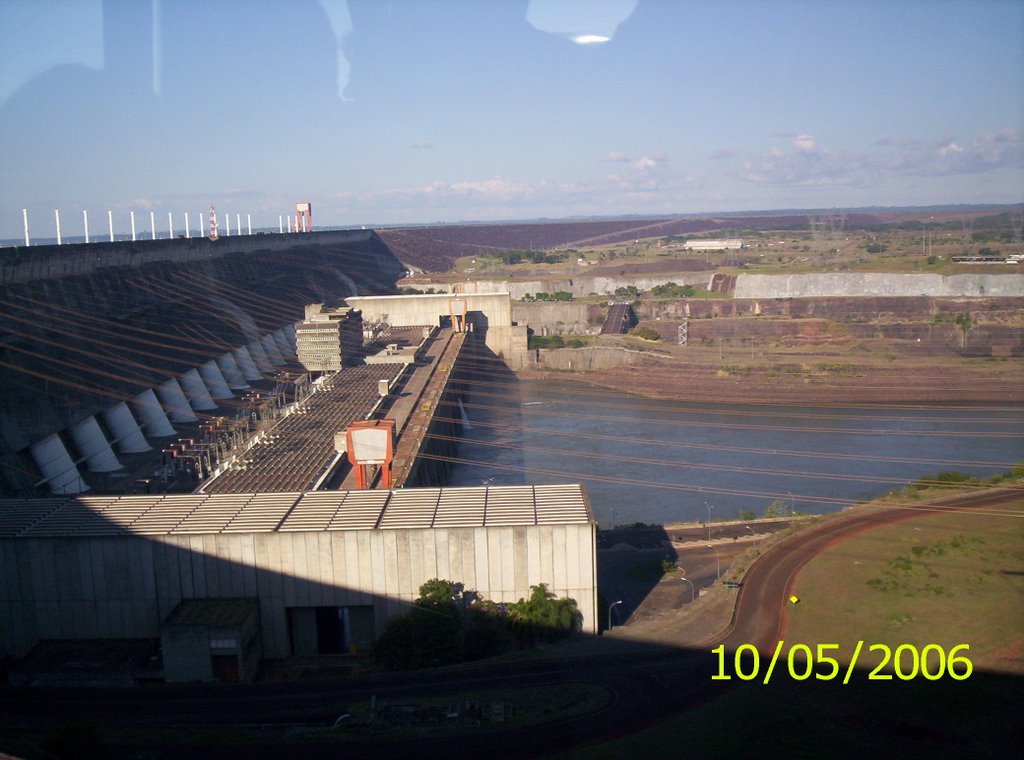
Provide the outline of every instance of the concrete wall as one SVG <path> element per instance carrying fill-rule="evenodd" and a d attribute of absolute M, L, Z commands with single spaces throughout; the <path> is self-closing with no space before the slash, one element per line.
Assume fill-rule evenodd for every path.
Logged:
<path fill-rule="evenodd" d="M 209 629 L 202 626 L 177 626 L 164 628 L 161 634 L 161 648 L 164 659 L 164 674 L 166 682 L 178 682 L 211 681 L 214 675 L 212 670 Z"/>
<path fill-rule="evenodd" d="M 644 289 L 673 282 L 679 285 L 690 285 L 703 289 L 708 289 L 714 272 L 677 272 L 663 275 L 589 276 L 585 273 L 580 273 L 568 278 L 541 280 L 492 280 L 482 279 L 469 282 L 427 282 L 417 281 L 414 286 L 420 289 L 431 288 L 463 293 L 509 292 L 513 299 L 520 300 L 526 296 L 542 292 L 550 293 L 560 291 L 571 292 L 576 298 L 593 294 L 612 295 L 617 288 L 632 285 Z"/>
<path fill-rule="evenodd" d="M 761 316 L 767 317 L 816 318 L 845 322 L 882 321 L 928 321 L 943 320 L 951 322 L 958 313 L 986 314 L 986 320 L 1012 324 L 1024 308 L 1024 297 L 1007 297 L 978 299 L 922 297 L 918 296 L 854 297 L 829 296 L 817 298 L 708 299 L 646 300 L 634 308 L 641 320 L 671 320 Z"/>
<path fill-rule="evenodd" d="M 595 304 L 587 304 L 575 302 L 515 302 L 512 307 L 513 317 L 518 324 L 527 325 L 538 335 L 555 334 L 577 334 L 598 333 L 608 310 Z"/>
<path fill-rule="evenodd" d="M 1014 296 L 1024 295 L 1024 275 L 966 274 L 945 276 L 934 274 L 838 273 L 778 275 L 744 274 L 738 275 L 734 298 L 796 298 L 830 296 L 943 296 L 947 297 Z"/>
<path fill-rule="evenodd" d="M 513 369 L 562 370 L 581 372 L 611 368 L 634 363 L 647 353 L 618 348 L 593 346 L 575 349 L 566 348 L 560 349 L 541 349 L 523 352 L 517 355 L 520 359 L 519 365 Z"/>
<path fill-rule="evenodd" d="M 265 252 L 286 252 L 298 246 L 366 243 L 377 236 L 371 229 L 304 233 L 239 235 L 212 240 L 202 237 L 151 240 L 141 238 L 135 241 L 95 242 L 87 244 L 17 246 L 0 249 L 0 282 L 13 283 L 88 273 L 104 269 L 129 266 L 136 267 L 155 262 L 188 262 L 205 260 L 231 254 Z"/>
<path fill-rule="evenodd" d="M 350 297 L 345 300 L 349 305 L 361 311 L 364 322 L 385 318 L 388 324 L 395 326 L 438 325 L 440 318 L 450 316 L 450 303 L 452 296 L 447 294 L 435 295 L 423 295 Z M 458 296 L 467 302 L 467 320 L 476 332 L 484 335 L 486 346 L 498 356 L 510 356 L 514 339 L 513 332 L 508 329 L 513 326 L 511 300 L 508 293 L 488 292 Z"/>
<path fill-rule="evenodd" d="M 286 607 L 374 605 L 378 634 L 389 617 L 407 610 L 424 581 L 437 577 L 463 583 L 488 599 L 510 603 L 529 596 L 530 586 L 544 582 L 557 596 L 575 598 L 583 615 L 583 631 L 597 632 L 595 540 L 594 524 L 470 528 L 295 532 L 102 538 L 0 540 L 0 655 L 24 656 L 39 639 L 110 638 L 157 638 L 161 623 L 183 598 L 259 598 L 263 657 L 275 658 L 289 655 Z"/>

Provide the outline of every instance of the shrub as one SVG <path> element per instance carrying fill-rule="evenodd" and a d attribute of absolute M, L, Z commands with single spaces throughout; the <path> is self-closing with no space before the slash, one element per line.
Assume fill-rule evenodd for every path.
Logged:
<path fill-rule="evenodd" d="M 541 336 L 531 335 L 528 339 L 528 349 L 549 349 L 562 348 L 566 345 L 562 335 L 557 335 Z"/>
<path fill-rule="evenodd" d="M 654 341 L 660 340 L 660 334 L 654 329 L 642 326 L 639 326 L 632 329 L 629 334 L 633 336 L 647 340 Z"/>

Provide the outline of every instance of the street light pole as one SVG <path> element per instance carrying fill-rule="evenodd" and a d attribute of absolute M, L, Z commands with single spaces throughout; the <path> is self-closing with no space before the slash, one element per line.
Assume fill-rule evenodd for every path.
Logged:
<path fill-rule="evenodd" d="M 688 579 L 682 576 L 680 580 L 687 582 L 690 586 L 691 590 L 691 604 L 695 600 L 695 596 L 694 587 L 693 583 Z"/>
<path fill-rule="evenodd" d="M 711 541 L 711 511 L 714 507 L 707 502 L 705 502 L 708 512 L 708 540 Z"/>
<path fill-rule="evenodd" d="M 752 533 L 752 537 L 754 541 L 754 547 L 756 550 L 757 544 L 756 535 L 752 528 L 748 525 L 744 527 Z"/>
<path fill-rule="evenodd" d="M 714 551 L 716 555 L 717 570 L 716 575 L 716 579 L 720 579 L 721 574 L 720 561 L 720 553 L 716 548 L 709 544 L 708 547 Z"/>
<path fill-rule="evenodd" d="M 611 631 L 612 627 L 612 611 L 617 605 L 621 604 L 623 600 L 619 600 L 609 605 L 608 616 L 608 623 L 607 630 Z"/>
<path fill-rule="evenodd" d="M 791 502 L 791 516 L 795 516 L 795 500 L 791 492 L 787 492 Z"/>

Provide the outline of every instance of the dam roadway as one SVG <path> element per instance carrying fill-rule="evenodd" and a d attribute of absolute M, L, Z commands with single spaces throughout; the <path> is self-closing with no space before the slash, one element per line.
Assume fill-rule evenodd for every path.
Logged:
<path fill-rule="evenodd" d="M 769 653 L 785 630 L 786 597 L 800 568 L 823 550 L 853 535 L 921 515 L 989 507 L 1017 497 L 1016 491 L 996 489 L 901 506 L 855 510 L 786 538 L 759 558 L 746 574 L 730 626 L 693 649 L 651 646 L 630 652 L 561 657 L 552 650 L 542 659 L 526 661 L 494 661 L 440 670 L 355 676 L 328 683 L 267 683 L 243 686 L 167 686 L 116 690 L 36 688 L 4 688 L 0 695 L 0 733 L 83 721 L 94 722 L 126 735 L 158 736 L 212 730 L 233 735 L 229 744 L 142 741 L 110 747 L 126 752 L 152 750 L 152 743 L 176 757 L 236 757 L 243 746 L 247 757 L 322 757 L 343 750 L 348 757 L 379 757 L 384 752 L 417 757 L 447 755 L 526 757 L 629 735 L 712 699 L 742 682 L 711 681 L 715 663 L 709 649 L 723 642 L 729 652 L 746 643 Z M 324 730 L 354 702 L 366 702 L 371 696 L 391 702 L 451 694 L 452 702 L 471 691 L 500 691 L 569 683 L 592 684 L 606 689 L 615 696 L 603 709 L 577 718 L 552 721 L 511 730 L 390 741 L 376 737 L 365 743 L 307 743 L 295 740 L 296 731 Z"/>

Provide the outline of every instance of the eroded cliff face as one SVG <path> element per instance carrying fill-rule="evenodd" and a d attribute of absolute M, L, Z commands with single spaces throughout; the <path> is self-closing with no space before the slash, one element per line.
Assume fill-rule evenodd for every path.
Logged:
<path fill-rule="evenodd" d="M 688 299 L 672 301 L 643 300 L 633 307 L 644 326 L 657 330 L 663 341 L 676 343 L 680 324 L 687 322 L 690 340 L 760 340 L 820 342 L 881 339 L 919 342 L 941 353 L 954 349 L 1005 354 L 1024 348 L 1024 296 L 982 299 L 919 297 L 832 297 L 797 299 Z M 594 303 L 513 303 L 513 317 L 519 324 L 527 324 L 537 334 L 597 334 L 608 308 Z M 966 313 L 972 318 L 966 341 L 956 319 Z"/>

